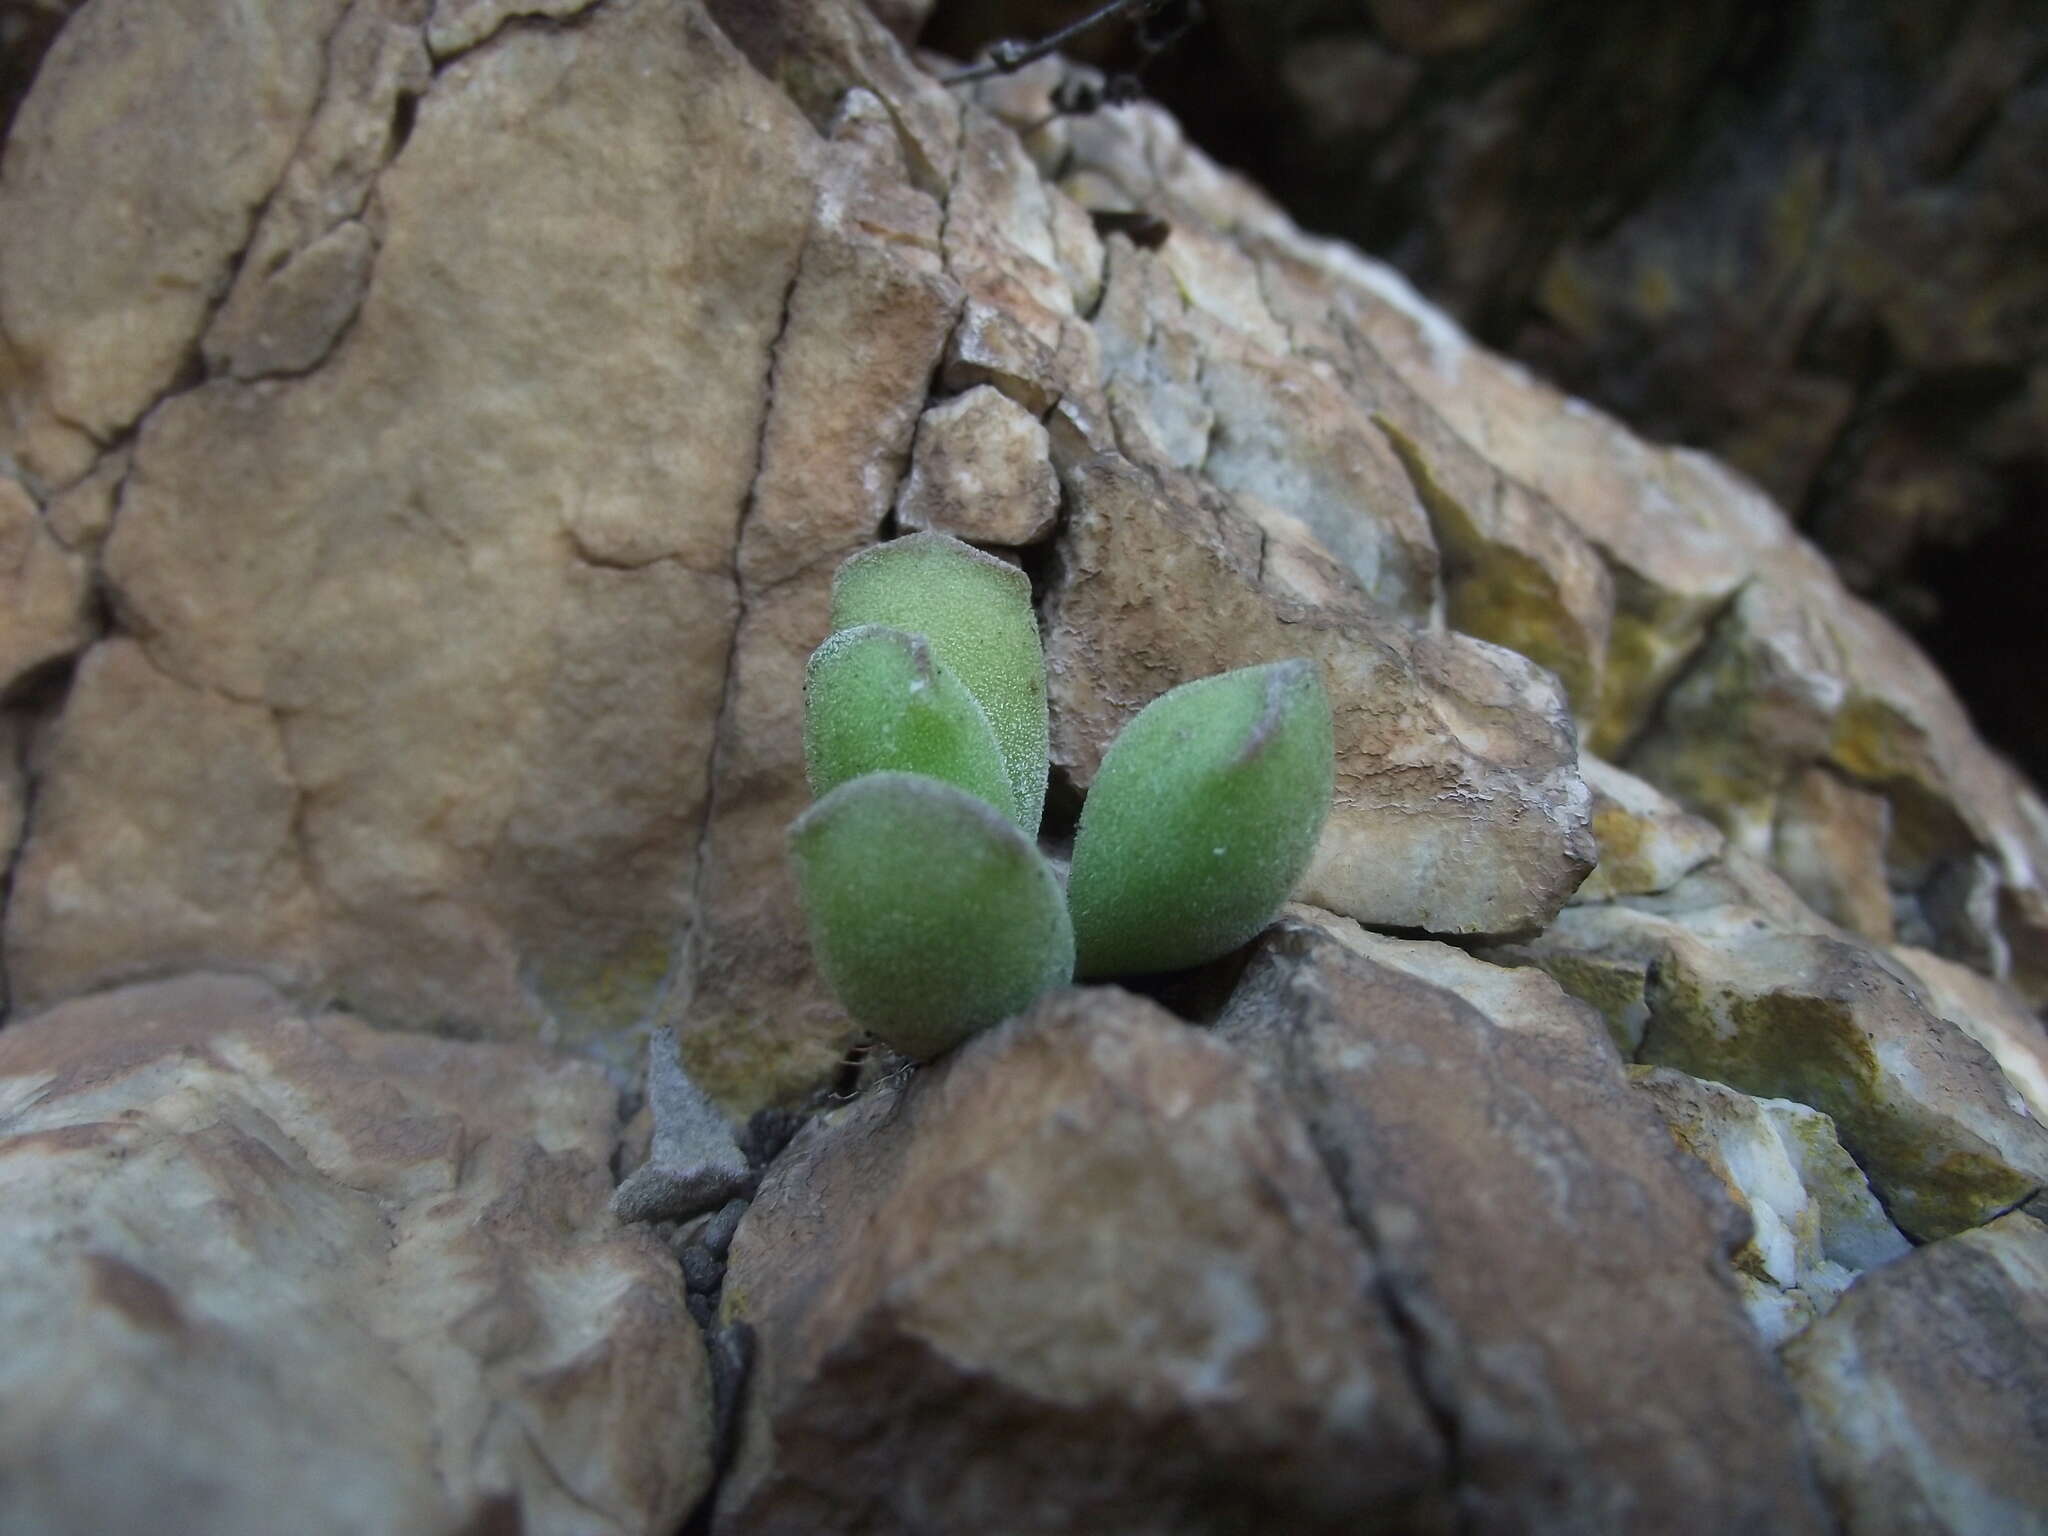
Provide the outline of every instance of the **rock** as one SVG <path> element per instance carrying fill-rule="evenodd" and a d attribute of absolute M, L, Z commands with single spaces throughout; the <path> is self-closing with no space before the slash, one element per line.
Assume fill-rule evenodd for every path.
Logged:
<path fill-rule="evenodd" d="M 2048 1503 L 2048 1344 L 2048 1225 L 2015 1211 L 1984 1226 L 1928 1245 L 1859 1282 L 1834 1311 L 1786 1348 L 1785 1367 L 1801 1399 L 1817 1466 L 1848 1536 L 1943 1530 L 1967 1536 L 2038 1530 Z"/>
<path fill-rule="evenodd" d="M 1992 1056 L 2006 1080 L 2022 1096 L 2035 1119 L 2048 1126 L 2048 1034 L 2039 1018 L 2010 990 L 1963 965 L 1928 952 L 1901 946 L 1890 952 L 1919 986 L 1923 1004 L 1935 1015 L 1953 1022 Z"/>
<path fill-rule="evenodd" d="M 1292 916 L 1266 935 L 1217 1029 L 1261 1066 L 1302 1114 L 1384 1276 L 1389 1305 L 1413 1339 L 1432 1404 L 1456 1445 L 1460 1522 L 1482 1530 L 1823 1530 L 1827 1525 L 1804 1468 L 1791 1402 L 1720 1269 L 1732 1212 L 1710 1206 L 1643 1098 L 1632 1092 L 1596 1018 L 1531 971 L 1502 971 L 1442 946 L 1379 938 L 1336 919 Z"/>
<path fill-rule="evenodd" d="M 1054 760 L 1085 788 L 1117 730 L 1152 697 L 1198 676 L 1302 655 L 1321 664 L 1336 722 L 1338 763 L 1336 803 L 1303 890 L 1321 905 L 1380 924 L 1448 933 L 1506 933 L 1543 927 L 1592 863 L 1585 790 L 1576 773 L 1574 735 L 1556 684 L 1511 653 L 1458 636 L 1418 635 L 1359 608 L 1310 609 L 1262 590 L 1243 550 L 1258 537 L 1227 509 L 1191 504 L 1127 461 L 1107 454 L 1081 464 L 1067 479 L 1071 507 L 1046 618 Z"/>
<path fill-rule="evenodd" d="M 1444 1451 L 1406 1373 L 1398 1337 L 1374 1300 L 1374 1268 L 1349 1227 L 1299 1122 L 1227 1049 L 1136 997 L 1102 989 L 1058 992 L 898 1087 L 877 1090 L 812 1126 L 776 1166 L 733 1241 L 724 1314 L 753 1326 L 759 1349 L 741 1445 L 715 1527 L 731 1533 L 904 1529 L 1142 1532 L 1448 1530 Z"/>
<path fill-rule="evenodd" d="M 66 548 L 90 557 L 96 555 L 113 522 L 119 494 L 129 469 L 130 455 L 126 449 L 116 449 L 102 454 L 90 473 L 50 499 L 45 510 L 49 529 Z"/>
<path fill-rule="evenodd" d="M 904 483 L 896 508 L 898 525 L 905 530 L 933 530 L 981 544 L 1020 546 L 1039 542 L 1052 534 L 1059 508 L 1060 488 L 1051 463 L 1048 433 L 1035 417 L 994 389 L 982 386 L 928 409 L 919 420 L 910 476 Z"/>
<path fill-rule="evenodd" d="M 5 1183 L 0 1301 L 12 1342 L 0 1374 L 9 1406 L 0 1434 L 0 1525 L 30 1534 L 143 1528 L 218 1533 L 305 1531 L 648 1533 L 672 1529 L 710 1482 L 710 1396 L 703 1352 L 671 1260 L 652 1238 L 619 1230 L 606 1215 L 617 1098 L 600 1071 L 525 1047 L 453 1043 L 373 1029 L 341 1014 L 296 1015 L 262 982 L 200 975 L 80 999 L 0 1031 L 0 1183 Z"/>
<path fill-rule="evenodd" d="M 817 143 L 808 125 L 693 7 L 605 8 L 568 33 L 512 27 L 434 75 L 402 154 L 374 174 L 380 236 L 373 277 L 343 345 L 303 379 L 210 382 L 171 398 L 147 417 L 103 559 L 115 607 L 163 677 L 156 694 L 212 701 L 163 720 L 149 764 L 121 752 L 134 723 L 74 698 L 31 836 L 49 848 L 99 851 L 37 866 L 70 870 L 56 891 L 32 868 L 17 882 L 6 925 L 18 992 L 43 1001 L 106 977 L 191 965 L 193 922 L 220 910 L 219 872 L 176 834 L 155 854 L 97 833 L 138 816 L 183 829 L 231 811 L 203 764 L 227 717 L 272 816 L 236 816 L 232 844 L 262 843 L 262 881 L 311 895 L 321 917 L 311 943 L 292 902 L 248 901 L 204 961 L 317 982 L 387 1022 L 625 1046 L 677 978 L 695 914 L 696 867 L 735 608 L 734 549 L 761 442 L 770 354 L 810 212 Z M 200 28 L 148 83 L 161 100 L 147 143 L 203 147 L 214 112 L 270 123 L 236 101 L 217 44 Z M 120 103 L 78 57 L 38 88 L 47 115 L 102 114 Z M 110 180 L 79 172 L 64 194 L 72 231 L 117 216 L 131 164 Z M 240 184 L 148 164 L 161 184 L 225 196 Z M 134 916 L 135 876 L 143 864 L 170 924 Z M 95 266 L 44 255 L 37 282 L 82 282 Z M 602 231 L 606 281 L 591 281 L 592 231 Z M 179 71 L 204 73 L 205 89 L 170 92 Z M 124 291 L 159 291 L 123 268 Z M 274 172 L 236 207 L 260 204 Z"/>
<path fill-rule="evenodd" d="M 1832 1306 L 1861 1270 L 1891 1261 L 1909 1251 L 1908 1243 L 1889 1222 L 1860 1171 L 1839 1144 L 1828 1116 L 1788 1100 L 1763 1100 L 1665 1068 L 1641 1068 L 1631 1077 L 1664 1119 L 1677 1143 L 1707 1166 L 1751 1220 L 1751 1235 L 1731 1257 L 1750 1317 L 1767 1344 L 1778 1346 Z"/>
<path fill-rule="evenodd" d="M 1908 986 L 1868 952 L 1841 940 L 1765 931 L 1714 944 L 1682 937 L 1670 941 L 1650 972 L 1641 1059 L 1712 1079 L 1759 1096 L 1791 1098 L 1827 1113 L 1899 1228 L 1922 1242 L 1989 1221 L 2048 1182 L 2048 1130 L 1999 1072 L 1993 1058 L 1957 1026 L 1926 1011 Z"/>
<path fill-rule="evenodd" d="M 649 1041 L 647 1096 L 653 1119 L 652 1143 L 646 1161 L 632 1171 L 612 1196 L 611 1209 L 623 1222 L 680 1221 L 718 1208 L 752 1188 L 753 1174 L 726 1121 L 690 1079 L 679 1061 L 673 1032 L 659 1029 Z"/>
<path fill-rule="evenodd" d="M 432 9 L 424 37 L 436 60 L 444 60 L 485 42 L 509 21 L 516 18 L 539 17 L 560 20 L 587 10 L 594 0 L 433 0 Z"/>
<path fill-rule="evenodd" d="M 375 261 L 381 212 L 368 206 L 377 175 L 400 149 L 401 124 L 431 83 L 432 65 L 419 30 L 426 0 L 355 0 L 325 44 L 325 76 L 317 105 L 235 271 L 234 280 L 200 341 L 210 371 L 245 379 L 306 372 L 323 359 L 358 311 Z M 479 10 L 443 0 L 428 27 L 430 37 L 451 10 Z"/>
<path fill-rule="evenodd" d="M 1876 945 L 1890 944 L 1894 933 L 1894 904 L 1884 861 L 1890 834 L 1891 806 L 1884 796 L 1857 788 L 1828 768 L 1808 768 L 1787 785 L 1777 803 L 1771 842 L 1771 862 L 1806 902 L 1838 925 Z M 1987 914 L 1986 927 L 1995 926 L 1995 913 Z"/>
<path fill-rule="evenodd" d="M 262 18 L 236 16 L 209 0 L 124 0 L 84 8 L 53 44 L 8 136 L 6 184 L 0 190 L 0 331 L 12 345 L 0 357 L 0 393 L 7 400 L 0 449 L 54 488 L 90 470 L 99 446 L 129 427 L 174 383 L 251 233 L 253 221 L 286 168 L 321 95 L 327 40 L 346 0 L 321 0 Z"/>
<path fill-rule="evenodd" d="M 1665 891 L 1722 851 L 1723 839 L 1712 825 L 1685 812 L 1649 784 L 1589 754 L 1583 754 L 1580 767 L 1593 797 L 1591 824 L 1600 862 L 1571 898 L 1576 903 Z"/>
<path fill-rule="evenodd" d="M 74 653 L 90 642 L 97 628 L 90 609 L 90 572 L 86 562 L 59 541 L 29 495 L 15 482 L 0 478 L 0 694 L 9 691 L 43 665 Z"/>
<path fill-rule="evenodd" d="M 17 862 L 7 916 L 5 959 L 16 1007 L 32 1008 L 167 968 L 243 967 L 283 984 L 305 985 L 316 975 L 322 943 L 322 904 L 307 875 L 301 797 L 278 720 L 270 709 L 172 678 L 133 639 L 114 638 L 94 647 L 81 660 L 64 706 L 38 756 L 35 814 Z M 112 750 L 109 743 L 142 739 L 152 744 L 147 752 Z"/>

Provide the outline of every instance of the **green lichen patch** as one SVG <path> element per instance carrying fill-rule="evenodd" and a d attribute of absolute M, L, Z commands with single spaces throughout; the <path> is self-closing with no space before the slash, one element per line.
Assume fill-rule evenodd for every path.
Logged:
<path fill-rule="evenodd" d="M 866 775 L 835 788 L 794 823 L 789 834 L 816 959 L 828 984 L 852 1019 L 904 1055 L 926 1060 L 1028 1005 L 1039 993 L 1072 978 L 1074 936 L 1058 881 L 1032 842 L 989 803 L 939 779 L 889 771 Z"/>
<path fill-rule="evenodd" d="M 1111 744 L 1088 798 L 1077 831 L 1069 893 L 1082 976 L 1155 972 L 1197 964 L 1245 943 L 1270 921 L 1306 868 L 1329 806 L 1335 776 L 1331 710 L 1315 665 L 1297 660 L 1249 668 L 1182 685 L 1150 703 Z"/>
<path fill-rule="evenodd" d="M 961 681 L 982 707 L 1000 750 L 1013 791 L 1018 824 L 1035 836 L 1043 808 L 1049 762 L 1049 725 L 1043 653 L 1027 577 L 1014 567 L 944 534 L 919 533 L 866 549 L 847 560 L 835 575 L 831 611 L 833 630 L 874 623 L 925 636 L 935 657 Z"/>
<path fill-rule="evenodd" d="M 878 625 L 863 625 L 837 631 L 813 652 L 806 674 L 805 753 L 811 792 L 817 797 L 862 774 L 887 771 L 919 773 L 957 786 L 1022 821 L 1007 769 L 984 709 L 959 679 L 933 656 L 925 637 Z"/>
<path fill-rule="evenodd" d="M 1920 1008 L 1908 990 L 1860 948 L 1825 938 L 1778 936 L 1719 952 L 1705 945 L 1674 945 L 1653 970 L 1646 993 L 1650 1012 L 1640 1057 L 1764 1097 L 1790 1099 L 1832 1116 L 1842 1144 L 1865 1174 L 1898 1228 L 1923 1242 L 1975 1226 L 2028 1196 L 2048 1172 L 2048 1131 L 2005 1104 L 1991 1059 L 1955 1027 Z"/>

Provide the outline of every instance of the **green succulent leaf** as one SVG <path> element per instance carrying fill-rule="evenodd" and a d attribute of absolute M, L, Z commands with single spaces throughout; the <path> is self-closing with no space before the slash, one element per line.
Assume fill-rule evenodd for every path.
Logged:
<path fill-rule="evenodd" d="M 1042 813 L 1048 770 L 1049 731 L 1043 654 L 1027 577 L 1014 567 L 944 534 L 920 533 L 862 550 L 842 564 L 834 580 L 831 621 L 834 630 L 865 624 L 884 625 L 926 636 L 937 660 L 958 677 L 983 708 L 1004 761 L 1014 797 L 1018 826 L 1035 836 Z"/>
<path fill-rule="evenodd" d="M 878 625 L 861 625 L 833 633 L 812 655 L 806 673 L 805 746 L 809 783 L 814 795 L 822 795 L 843 783 L 874 771 L 918 772 L 951 783 L 1013 816 L 1015 799 L 1002 755 L 982 706 L 953 673 L 934 658 L 925 637 Z"/>
<path fill-rule="evenodd" d="M 1113 741 L 1082 809 L 1069 882 L 1069 899 L 1082 977 L 1152 972 L 1202 963 L 1246 942 L 1270 921 L 1306 868 L 1329 807 L 1335 775 L 1331 712 L 1316 666 L 1295 660 L 1235 671 L 1183 685 L 1155 699 Z"/>
<path fill-rule="evenodd" d="M 932 777 L 883 771 L 843 783 L 812 806 L 790 829 L 792 849 L 819 969 L 849 1015 L 896 1050 L 926 1060 L 1027 1006 L 1040 992 L 1072 979 L 1074 935 L 1057 880 L 1031 840 L 987 802 Z"/>

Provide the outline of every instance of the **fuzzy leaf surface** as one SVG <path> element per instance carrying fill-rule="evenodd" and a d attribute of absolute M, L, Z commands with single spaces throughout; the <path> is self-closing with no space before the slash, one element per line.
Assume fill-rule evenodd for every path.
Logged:
<path fill-rule="evenodd" d="M 882 624 L 926 637 L 938 661 L 956 675 L 982 706 L 1001 751 L 1015 798 L 1018 825 L 1035 837 L 1043 809 L 1049 760 L 1049 728 L 1043 652 L 1027 578 L 1021 571 L 948 535 L 921 532 L 863 550 L 843 563 L 834 579 L 831 620 L 834 630 L 862 624 Z"/>
<path fill-rule="evenodd" d="M 809 785 L 817 797 L 863 774 L 886 771 L 918 772 L 954 785 L 1013 815 L 1015 800 L 1006 765 L 982 706 L 952 671 L 936 660 L 925 637 L 878 625 L 861 625 L 835 632 L 812 654 L 805 677 L 805 748 Z"/>
<path fill-rule="evenodd" d="M 1330 804 L 1335 777 L 1331 711 L 1316 665 L 1293 659 L 1187 683 L 1159 697 L 1133 718 L 1110 746 L 1083 808 L 1074 849 L 1068 894 L 1082 977 L 1148 973 L 1198 964 L 1246 943 L 1271 920 L 1307 867 Z"/>
<path fill-rule="evenodd" d="M 1059 883 L 1033 843 L 1002 812 L 964 790 L 923 775 L 886 771 L 848 781 L 819 800 L 790 829 L 792 849 L 819 970 L 851 1017 L 895 1049 L 918 1060 L 929 1058 L 1026 1007 L 1042 991 L 1072 979 L 1074 938 Z"/>

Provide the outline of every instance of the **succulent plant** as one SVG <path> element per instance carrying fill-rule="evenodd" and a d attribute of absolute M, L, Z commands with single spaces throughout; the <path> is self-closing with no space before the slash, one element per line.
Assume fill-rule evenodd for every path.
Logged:
<path fill-rule="evenodd" d="M 1035 844 L 1050 766 L 1045 668 L 1027 578 L 1018 569 L 942 534 L 917 534 L 856 553 L 835 576 L 831 634 L 813 655 L 806 675 L 805 750 L 815 804 L 791 826 L 792 851 L 819 969 L 853 1020 L 915 1060 L 938 1054 L 1079 974 L 1091 978 L 1179 968 L 1211 959 L 1249 940 L 1271 919 L 1307 865 L 1329 805 L 1334 769 L 1330 709 L 1315 665 L 1288 660 L 1190 682 L 1151 701 L 1112 743 L 1082 812 L 1066 886 Z"/>

